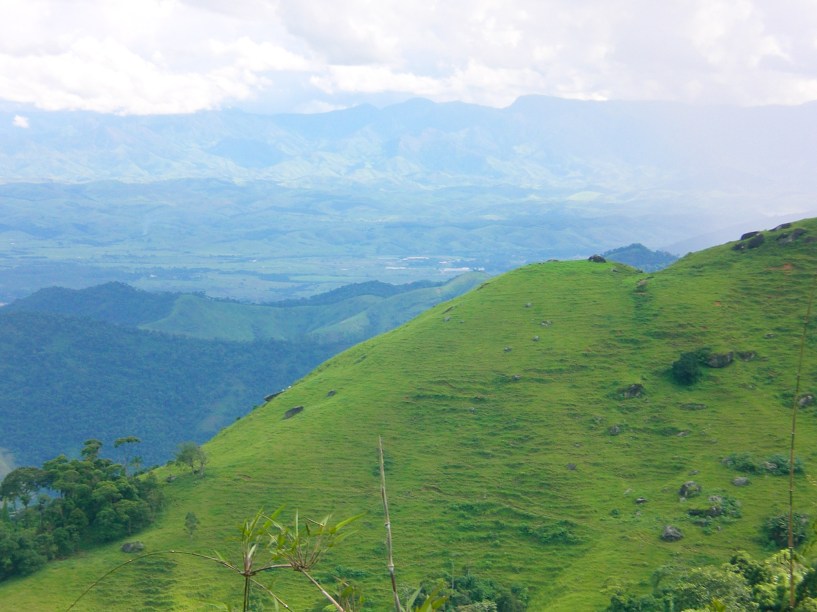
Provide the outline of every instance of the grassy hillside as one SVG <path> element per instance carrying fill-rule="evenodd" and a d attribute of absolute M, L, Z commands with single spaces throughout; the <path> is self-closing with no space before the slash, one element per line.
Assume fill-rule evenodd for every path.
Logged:
<path fill-rule="evenodd" d="M 766 232 L 763 244 L 746 240 L 690 255 L 661 272 L 647 275 L 617 263 L 554 262 L 531 265 L 486 282 L 475 291 L 435 307 L 408 324 L 342 353 L 266 405 L 221 432 L 205 447 L 211 458 L 205 478 L 182 475 L 165 487 L 171 503 L 154 527 L 139 536 L 149 551 L 178 548 L 236 556 L 237 524 L 260 508 L 286 507 L 311 516 L 333 512 L 339 517 L 367 511 L 354 538 L 343 543 L 324 563 L 325 569 L 358 577 L 377 610 L 389 607 L 375 449 L 378 434 L 385 439 L 398 580 L 406 586 L 464 568 L 502 584 L 528 587 L 531 610 L 602 610 L 616 586 L 648 587 L 655 568 L 721 563 L 738 547 L 763 555 L 760 525 L 765 517 L 784 510 L 788 483 L 773 475 L 753 475 L 749 487 L 733 486 L 736 473 L 721 462 L 732 453 L 749 453 L 761 460 L 787 450 L 791 402 L 803 316 L 817 265 L 817 220 L 808 220 L 788 229 Z M 153 557 L 112 576 L 84 600 L 79 609 L 206 609 L 207 603 L 238 602 L 240 587 L 226 572 L 183 557 Z M 113 545 L 52 566 L 31 578 L 0 584 L 0 598 L 9 609 L 61 609 L 96 577 L 127 557 Z M 816 415 L 813 405 L 803 408 L 797 439 L 806 474 L 797 479 L 797 510 L 815 515 Z M 728 367 L 707 369 L 700 383 L 680 388 L 668 374 L 680 353 L 704 348 L 737 356 Z M 723 495 L 740 503 L 740 517 L 696 525 L 687 510 L 707 506 L 709 495 Z M 275 579 L 277 592 L 296 610 L 311 610 L 319 598 L 295 576 L 284 574 Z M 817 392 L 817 337 L 810 331 L 803 374 L 804 392 Z M 680 499 L 679 487 L 691 479 L 703 486 L 702 497 Z M 685 538 L 665 543 L 658 537 L 668 523 L 679 527 Z M 184 516 L 194 510 L 201 524 L 192 539 L 184 531 Z M 297 416 L 284 420 L 283 413 L 294 406 L 305 406 Z"/>

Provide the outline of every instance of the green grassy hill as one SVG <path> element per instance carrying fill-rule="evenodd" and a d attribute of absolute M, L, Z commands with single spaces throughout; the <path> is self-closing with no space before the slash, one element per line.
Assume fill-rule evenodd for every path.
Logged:
<path fill-rule="evenodd" d="M 619 585 L 645 589 L 655 568 L 721 563 L 738 547 L 762 556 L 761 522 L 786 507 L 787 485 L 783 477 L 752 474 L 750 486 L 733 486 L 736 473 L 721 462 L 731 454 L 749 453 L 760 460 L 786 452 L 802 322 L 817 265 L 817 221 L 809 220 L 750 239 L 689 255 L 661 272 L 646 275 L 620 264 L 573 261 L 531 265 L 486 282 L 476 290 L 434 308 L 404 326 L 355 347 L 330 360 L 287 391 L 221 432 L 205 447 L 211 458 L 205 478 L 181 475 L 165 487 L 170 503 L 156 525 L 138 536 L 150 551 L 172 548 L 237 555 L 237 525 L 260 508 L 272 509 L 282 504 L 309 516 L 365 514 L 356 533 L 325 560 L 324 569 L 357 577 L 376 609 L 388 609 L 383 524 L 376 471 L 376 436 L 384 436 L 398 581 L 407 586 L 465 568 L 500 584 L 528 587 L 531 610 L 599 610 Z M 137 562 L 103 582 L 77 608 L 87 610 L 207 609 L 209 604 L 240 601 L 240 584 L 224 571 L 185 557 L 168 556 Z M 48 567 L 32 577 L 0 584 L 0 600 L 7 609 L 63 609 L 85 586 L 127 556 L 112 545 Z M 816 516 L 817 414 L 813 404 L 803 409 L 798 430 L 798 455 L 806 468 L 796 485 L 797 510 Z M 736 356 L 726 368 L 706 368 L 702 380 L 689 388 L 673 383 L 668 370 L 681 353 L 704 348 Z M 318 600 L 313 590 L 289 573 L 276 577 L 275 588 L 294 610 L 313 610 Z M 738 501 L 742 516 L 697 525 L 687 510 L 707 506 L 711 494 Z M 817 335 L 809 333 L 803 375 L 803 392 L 817 392 Z M 702 497 L 680 499 L 679 487 L 691 479 L 702 485 Z M 201 524 L 192 539 L 184 532 L 184 516 L 194 510 Z M 659 536 L 669 523 L 685 534 L 679 542 L 663 542 Z M 284 412 L 295 406 L 305 407 L 295 418 L 283 419 Z"/>

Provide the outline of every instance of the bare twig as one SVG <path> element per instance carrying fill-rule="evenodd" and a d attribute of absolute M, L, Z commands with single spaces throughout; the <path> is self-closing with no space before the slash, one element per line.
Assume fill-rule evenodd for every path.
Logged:
<path fill-rule="evenodd" d="M 384 459 L 382 437 L 379 436 L 379 460 L 381 483 L 381 494 L 383 505 L 385 518 L 386 540 L 388 559 L 388 568 L 390 576 L 394 602 L 395 612 L 403 612 L 397 589 L 392 549 L 392 538 L 390 518 L 386 490 L 386 485 Z"/>

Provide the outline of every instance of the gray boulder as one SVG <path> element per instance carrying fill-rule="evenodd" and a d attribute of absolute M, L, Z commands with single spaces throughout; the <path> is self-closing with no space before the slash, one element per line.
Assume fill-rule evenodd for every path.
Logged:
<path fill-rule="evenodd" d="M 672 542 L 680 540 L 684 537 L 681 531 L 677 527 L 670 525 L 664 526 L 664 528 L 660 537 L 663 541 Z"/>
<path fill-rule="evenodd" d="M 145 549 L 145 545 L 140 541 L 136 541 L 132 542 L 128 542 L 124 543 L 121 547 L 121 551 L 125 553 L 140 553 Z"/>

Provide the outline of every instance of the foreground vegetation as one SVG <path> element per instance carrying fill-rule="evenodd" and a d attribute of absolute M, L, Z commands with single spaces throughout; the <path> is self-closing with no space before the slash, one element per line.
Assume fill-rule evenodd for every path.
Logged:
<path fill-rule="evenodd" d="M 306 516 L 366 514 L 356 522 L 355 546 L 337 546 L 322 561 L 321 583 L 339 578 L 359 584 L 373 609 L 386 609 L 392 600 L 385 569 L 376 439 L 384 437 L 396 569 L 402 584 L 416 585 L 445 576 L 480 576 L 511 592 L 525 593 L 531 610 L 602 610 L 616 594 L 653 598 L 655 569 L 671 567 L 678 577 L 705 566 L 721 566 L 742 550 L 753 559 L 765 559 L 779 548 L 769 540 L 769 520 L 786 512 L 788 486 L 775 457 L 787 457 L 792 402 L 801 406 L 794 485 L 795 513 L 817 516 L 813 479 L 817 450 L 809 441 L 817 437 L 815 335 L 812 328 L 806 338 L 801 395 L 793 396 L 806 301 L 817 264 L 817 222 L 812 220 L 765 233 L 762 243 L 750 238 L 688 256 L 654 275 L 611 262 L 551 262 L 528 266 L 487 282 L 475 291 L 432 309 L 406 325 L 346 351 L 214 437 L 204 448 L 209 458 L 203 478 L 172 466 L 155 471 L 169 498 L 165 511 L 140 536 L 147 550 L 227 550 L 237 524 L 261 507 L 298 508 Z M 129 566 L 88 594 L 77 609 L 193 609 L 241 600 L 241 590 L 217 567 L 157 556 Z M 36 575 L 0 585 L 0 599 L 12 608 L 65 608 L 90 583 L 125 559 L 116 542 L 77 559 L 50 565 Z M 311 610 L 326 603 L 293 575 L 280 574 L 275 590 L 295 610 Z M 695 380 L 683 385 L 674 379 L 671 366 L 687 353 L 708 356 Z M 186 528 L 185 517 L 193 511 L 199 521 L 193 535 Z"/>
<path fill-rule="evenodd" d="M 133 535 L 150 524 L 161 507 L 163 498 L 155 476 L 137 477 L 128 474 L 127 463 L 121 464 L 100 457 L 101 443 L 93 438 L 84 444 L 80 459 L 70 460 L 63 455 L 45 462 L 41 468 L 29 467 L 17 468 L 4 478 L 0 487 L 2 510 L 0 517 L 0 581 L 33 573 L 43 567 L 48 560 L 69 558 L 79 549 Z M 139 442 L 136 437 L 118 439 L 118 446 Z"/>

